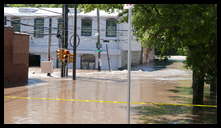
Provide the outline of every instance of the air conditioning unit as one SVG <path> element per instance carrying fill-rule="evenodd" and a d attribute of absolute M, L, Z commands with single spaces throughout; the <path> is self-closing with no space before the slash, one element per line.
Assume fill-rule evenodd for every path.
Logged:
<path fill-rule="evenodd" d="M 51 61 L 41 61 L 41 72 L 44 73 L 52 73 L 53 71 L 53 62 Z"/>

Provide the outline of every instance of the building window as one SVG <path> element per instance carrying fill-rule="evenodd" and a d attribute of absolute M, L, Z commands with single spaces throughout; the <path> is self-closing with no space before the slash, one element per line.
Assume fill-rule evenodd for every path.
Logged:
<path fill-rule="evenodd" d="M 81 24 L 81 36 L 91 36 L 92 34 L 92 20 L 90 19 L 82 19 Z"/>
<path fill-rule="evenodd" d="M 16 32 L 20 32 L 20 18 L 18 17 L 12 17 L 11 20 L 11 26 L 12 26 L 14 31 Z"/>
<path fill-rule="evenodd" d="M 91 54 L 84 54 L 81 56 L 80 67 L 82 69 L 95 69 L 95 56 Z"/>
<path fill-rule="evenodd" d="M 116 37 L 116 32 L 117 34 L 116 30 L 117 32 L 117 23 L 115 19 L 110 19 L 106 20 L 106 37 Z"/>
<path fill-rule="evenodd" d="M 44 18 L 38 18 L 34 19 L 34 37 L 39 38 L 44 37 Z"/>

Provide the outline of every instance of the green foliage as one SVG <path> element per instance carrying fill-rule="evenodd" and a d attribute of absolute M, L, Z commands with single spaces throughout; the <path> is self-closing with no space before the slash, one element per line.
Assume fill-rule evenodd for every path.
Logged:
<path fill-rule="evenodd" d="M 92 11 L 97 8 L 101 10 L 103 10 L 107 12 L 111 12 L 110 13 L 114 11 L 116 9 L 123 9 L 123 8 L 122 4 L 79 4 L 79 6 L 78 6 L 80 10 L 81 11 L 88 12 Z"/>
<path fill-rule="evenodd" d="M 187 54 L 187 49 L 185 48 L 177 48 L 177 54 L 180 55 L 186 56 Z"/>
<path fill-rule="evenodd" d="M 134 27 L 136 35 L 145 47 L 153 47 L 158 50 L 161 55 L 165 55 L 172 49 L 176 49 L 183 54 L 187 55 L 187 59 L 186 63 L 188 67 L 194 70 L 199 71 L 206 74 L 205 80 L 210 81 L 216 77 L 217 71 L 217 36 L 217 5 L 211 4 L 136 4 L 133 10 L 133 16 L 132 20 Z"/>

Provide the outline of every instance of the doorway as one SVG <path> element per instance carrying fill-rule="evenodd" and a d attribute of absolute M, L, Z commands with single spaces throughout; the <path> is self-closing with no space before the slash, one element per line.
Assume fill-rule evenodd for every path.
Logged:
<path fill-rule="evenodd" d="M 85 54 L 81 55 L 81 61 L 80 68 L 83 69 L 95 69 L 95 56 L 91 54 Z"/>

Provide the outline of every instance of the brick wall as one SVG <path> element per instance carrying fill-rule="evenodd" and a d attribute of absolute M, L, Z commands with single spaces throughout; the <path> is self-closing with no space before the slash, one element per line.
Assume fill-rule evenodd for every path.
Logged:
<path fill-rule="evenodd" d="M 22 33 L 14 33 L 11 27 L 4 27 L 4 85 L 6 86 L 23 84 L 27 83 L 28 79 L 28 63 L 29 56 L 28 58 L 29 48 L 29 35 Z"/>

